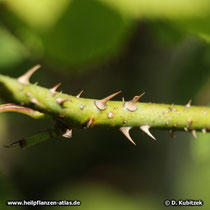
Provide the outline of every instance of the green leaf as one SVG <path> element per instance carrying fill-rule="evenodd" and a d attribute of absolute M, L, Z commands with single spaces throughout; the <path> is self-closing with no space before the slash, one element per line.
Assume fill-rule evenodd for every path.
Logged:
<path fill-rule="evenodd" d="M 11 0 L 5 2 L 16 15 L 23 20 L 21 32 L 18 27 L 17 29 L 25 44 L 34 47 L 33 44 L 34 37 L 41 42 L 35 45 L 37 54 L 44 55 L 45 60 L 55 66 L 59 66 L 58 70 L 70 70 L 69 66 L 78 68 L 85 66 L 87 68 L 91 65 L 101 64 L 117 55 L 123 48 L 126 43 L 128 37 L 132 26 L 132 21 L 127 17 L 123 15 L 116 10 L 96 0 L 73 0 L 51 1 L 47 0 L 43 1 L 42 0 L 30 1 L 22 0 L 18 1 Z M 40 53 L 38 53 L 38 48 L 40 48 Z M 33 32 L 35 35 L 31 36 Z M 14 24 L 12 21 L 10 24 Z"/>
<path fill-rule="evenodd" d="M 82 1 L 84 0 L 77 0 L 72 2 L 63 15 L 54 27 L 43 35 L 43 42 L 46 48 L 46 56 L 53 61 L 75 67 L 104 62 L 105 60 L 114 56 L 121 50 L 128 34 L 127 33 L 130 28 L 131 23 L 129 19 L 125 18 L 114 10 L 98 2 L 90 0 Z"/>
<path fill-rule="evenodd" d="M 15 66 L 21 62 L 22 62 L 26 55 L 24 48 L 18 40 L 2 26 L 0 25 L 0 66 L 0 72 L 6 72 L 7 68 L 10 68 Z"/>
<path fill-rule="evenodd" d="M 191 144 L 191 152 L 193 157 L 196 162 L 201 163 L 206 163 L 210 161 L 210 154 L 209 150 L 210 146 L 210 133 L 203 134 L 198 133 L 197 135 L 198 139 L 197 139 L 196 143 Z M 192 140 L 193 142 L 193 139 Z"/>
<path fill-rule="evenodd" d="M 19 1 L 13 0 L 8 0 L 4 2 L 4 3 L 29 25 L 40 30 L 45 30 L 55 24 L 57 20 L 65 9 L 71 2 L 71 0 L 61 0 L 57 1 L 47 0 L 29 0 L 31 1 L 25 0 L 17 0 Z"/>
<path fill-rule="evenodd" d="M 60 199 L 64 200 L 65 199 L 70 200 L 77 199 L 81 202 L 81 206 L 75 208 L 79 208 L 82 210 L 108 210 L 106 209 L 113 210 L 139 210 L 160 209 L 156 205 L 156 200 L 150 194 L 150 197 L 145 195 L 139 195 L 135 196 L 135 195 L 132 196 L 128 194 L 124 194 L 124 193 L 115 189 L 111 186 L 104 185 L 102 182 L 97 184 L 93 183 L 90 185 L 81 185 L 83 186 L 77 185 L 76 187 L 71 185 L 67 185 L 63 190 L 56 190 L 56 195 L 49 194 L 50 198 L 55 197 L 56 200 Z M 60 207 L 55 207 L 55 209 L 66 209 L 66 206 L 58 206 Z"/>
<path fill-rule="evenodd" d="M 199 0 L 201 1 L 193 0 L 177 0 L 175 1 L 161 0 L 114 0 L 116 1 L 111 0 L 98 0 L 112 7 L 116 8 L 124 14 L 126 14 L 132 17 L 136 17 L 161 18 L 178 18 L 178 19 L 186 17 L 187 18 L 200 17 L 204 17 L 208 15 L 209 15 L 210 9 L 210 2 L 207 0 Z"/>

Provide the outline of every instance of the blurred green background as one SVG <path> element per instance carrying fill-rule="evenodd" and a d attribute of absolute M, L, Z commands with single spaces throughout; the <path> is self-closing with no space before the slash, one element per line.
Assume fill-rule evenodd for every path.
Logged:
<path fill-rule="evenodd" d="M 0 73 L 15 77 L 19 76 L 35 64 L 42 64 L 43 68 L 33 76 L 32 81 L 49 88 L 61 81 L 63 92 L 75 95 L 84 88 L 83 97 L 96 98 L 101 98 L 119 90 L 123 91 L 126 101 L 145 90 L 146 94 L 142 100 L 146 102 L 185 104 L 192 98 L 194 105 L 209 105 L 210 98 L 210 0 L 178 0 L 174 1 L 160 0 L 114 0 L 0 0 Z M 131 134 L 137 144 L 136 148 L 116 129 L 103 129 L 75 130 L 72 139 L 68 140 L 59 138 L 41 143 L 24 151 L 3 148 L 3 145 L 26 136 L 34 135 L 37 131 L 53 126 L 53 121 L 37 121 L 21 115 L 8 113 L 0 115 L 0 207 L 7 209 L 4 201 L 21 199 L 28 200 L 65 200 L 80 200 L 82 205 L 78 208 L 88 210 L 131 210 L 164 209 L 164 199 L 202 199 L 204 203 L 203 209 L 210 209 L 210 134 L 199 135 L 197 140 L 193 139 L 191 134 L 182 132 L 177 133 L 177 139 L 172 139 L 166 131 L 155 131 L 154 135 L 158 138 L 158 142 L 153 141 L 136 129 L 132 130 Z M 54 209 L 66 209 L 74 207 L 54 207 Z M 25 207 L 12 207 L 17 210 Z M 39 209 L 48 209 L 40 206 Z"/>

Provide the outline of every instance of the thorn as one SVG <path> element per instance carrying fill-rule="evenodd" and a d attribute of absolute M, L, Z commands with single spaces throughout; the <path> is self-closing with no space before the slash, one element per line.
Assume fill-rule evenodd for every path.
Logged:
<path fill-rule="evenodd" d="M 176 138 L 176 137 L 175 133 L 173 129 L 170 129 L 169 132 L 170 135 L 173 139 Z"/>
<path fill-rule="evenodd" d="M 129 141 L 135 145 L 137 144 L 134 142 L 130 136 L 129 132 L 131 128 L 132 127 L 121 127 L 120 130 L 127 138 Z"/>
<path fill-rule="evenodd" d="M 30 102 L 42 108 L 44 108 L 44 107 L 37 99 L 32 96 L 30 92 L 27 92 L 26 95 L 30 98 Z"/>
<path fill-rule="evenodd" d="M 72 129 L 67 129 L 66 131 L 62 136 L 66 138 L 71 138 L 72 136 Z"/>
<path fill-rule="evenodd" d="M 8 145 L 4 145 L 5 148 L 15 148 L 13 147 L 19 146 L 19 141 L 15 141 L 17 142 L 14 142 Z"/>
<path fill-rule="evenodd" d="M 191 107 L 191 104 L 192 100 L 190 99 L 186 105 L 187 108 Z"/>
<path fill-rule="evenodd" d="M 124 105 L 124 107 L 130 111 L 134 112 L 135 111 L 136 111 L 138 107 L 136 105 L 137 101 L 146 93 L 144 91 L 142 94 L 138 96 L 134 96 L 134 98 L 130 101 L 126 102 Z"/>
<path fill-rule="evenodd" d="M 63 105 L 63 104 L 70 99 L 66 98 L 60 98 L 60 97 L 56 99 L 56 101 L 59 105 Z"/>
<path fill-rule="evenodd" d="M 87 122 L 86 128 L 90 128 L 90 127 L 94 121 L 94 117 L 90 117 L 88 121 Z"/>
<path fill-rule="evenodd" d="M 22 148 L 26 145 L 26 141 L 23 137 L 23 139 L 16 141 L 8 145 L 4 145 L 5 148 L 13 148 L 19 146 Z"/>
<path fill-rule="evenodd" d="M 80 105 L 80 110 L 83 110 L 85 107 L 85 105 Z"/>
<path fill-rule="evenodd" d="M 60 87 L 61 83 L 59 83 L 52 88 L 50 90 L 51 95 L 54 96 L 56 94 L 56 90 Z"/>
<path fill-rule="evenodd" d="M 191 131 L 193 136 L 194 136 L 195 139 L 197 139 L 197 137 L 196 130 L 193 130 Z"/>
<path fill-rule="evenodd" d="M 114 117 L 114 113 L 112 112 L 108 112 L 107 117 L 110 119 Z"/>
<path fill-rule="evenodd" d="M 206 129 L 204 127 L 202 130 L 203 135 L 204 134 L 206 133 Z"/>
<path fill-rule="evenodd" d="M 188 127 L 186 127 L 188 126 L 184 127 L 184 129 L 187 133 L 188 130 Z"/>
<path fill-rule="evenodd" d="M 96 107 L 100 110 L 105 110 L 106 108 L 106 103 L 112 98 L 122 92 L 120 91 L 117 92 L 103 99 L 95 101 L 95 103 Z"/>
<path fill-rule="evenodd" d="M 191 126 L 193 122 L 190 118 L 187 123 L 188 123 L 188 127 L 190 124 Z"/>
<path fill-rule="evenodd" d="M 35 72 L 36 71 L 42 66 L 40 65 L 35 65 L 34 67 L 29 70 L 23 75 L 16 79 L 22 84 L 27 85 L 31 84 L 30 83 L 30 81 L 29 81 L 31 77 Z"/>
<path fill-rule="evenodd" d="M 42 108 L 44 108 L 44 106 L 35 98 L 31 98 L 30 102 L 31 100 L 31 104 L 32 103 Z"/>
<path fill-rule="evenodd" d="M 77 98 L 81 98 L 80 97 L 84 91 L 85 90 L 81 90 L 78 95 L 76 95 Z"/>
<path fill-rule="evenodd" d="M 203 110 L 201 111 L 204 116 L 205 114 L 206 116 L 207 112 Z"/>
<path fill-rule="evenodd" d="M 140 126 L 140 129 L 145 133 L 151 137 L 152 139 L 157 140 L 150 132 L 149 130 L 150 126 L 148 125 L 142 125 L 144 126 Z"/>

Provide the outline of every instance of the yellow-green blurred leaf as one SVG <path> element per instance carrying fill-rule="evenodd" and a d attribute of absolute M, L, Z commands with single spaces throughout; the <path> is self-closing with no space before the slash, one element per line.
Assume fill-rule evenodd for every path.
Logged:
<path fill-rule="evenodd" d="M 115 0 L 115 1 L 111 0 L 99 0 L 113 7 L 118 9 L 125 14 L 127 14 L 133 17 L 163 18 L 181 18 L 186 17 L 190 18 L 195 17 L 203 17 L 209 15 L 210 9 L 210 2 L 207 0 L 199 0 L 201 1 L 193 0 L 177 0 L 175 1 L 161 0 Z"/>
<path fill-rule="evenodd" d="M 198 139 L 197 139 L 195 143 L 194 141 L 191 145 L 191 150 L 193 158 L 198 162 L 209 162 L 210 160 L 210 135 L 209 133 L 203 134 L 199 134 L 201 133 L 197 134 Z"/>
<path fill-rule="evenodd" d="M 68 5 L 71 1 L 72 0 L 53 0 L 55 1 L 49 0 L 29 0 L 31 1 L 25 0 L 7 0 L 5 2 L 10 9 L 11 9 L 20 17 L 27 23 L 31 26 L 42 30 L 47 28 L 50 27 L 55 24 L 57 20 Z"/>
<path fill-rule="evenodd" d="M 56 190 L 56 195 L 50 196 L 57 200 L 77 200 L 81 201 L 81 207 L 74 207 L 82 210 L 108 210 L 106 209 L 113 210 L 142 210 L 159 209 L 156 204 L 157 201 L 151 196 L 145 197 L 147 196 L 133 195 L 134 196 L 119 191 L 108 185 L 102 184 L 96 184 L 92 183 L 91 185 L 85 184 L 73 188 L 67 185 L 66 188 L 60 191 Z M 67 207 L 57 206 L 56 209 L 66 209 Z"/>
<path fill-rule="evenodd" d="M 97 1 L 87 0 L 76 0 L 71 3 L 57 23 L 55 27 L 52 28 L 43 35 L 43 42 L 46 49 L 46 54 L 47 58 L 52 60 L 55 62 L 75 67 L 104 62 L 108 58 L 115 56 L 123 46 L 126 40 L 131 24 L 130 20 L 124 17 L 113 9 L 111 9 Z"/>

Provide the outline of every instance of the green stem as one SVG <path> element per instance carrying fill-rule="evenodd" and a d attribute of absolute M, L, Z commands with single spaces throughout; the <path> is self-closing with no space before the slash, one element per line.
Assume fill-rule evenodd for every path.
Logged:
<path fill-rule="evenodd" d="M 100 110 L 95 104 L 96 100 L 92 99 L 79 98 L 69 95 L 56 92 L 53 96 L 48 89 L 31 84 L 24 85 L 17 80 L 0 74 L 0 96 L 4 99 L 29 107 L 41 112 L 46 113 L 56 119 L 58 119 L 70 127 L 76 127 L 78 128 L 100 126 L 119 127 L 139 127 L 143 125 L 148 125 L 152 128 L 157 129 L 168 129 L 172 128 L 175 130 L 182 130 L 186 128 L 190 130 L 199 130 L 203 129 L 210 130 L 210 107 L 190 106 L 188 107 L 181 105 L 156 104 L 152 103 L 136 103 L 137 107 L 137 111 L 130 111 L 124 107 L 125 102 L 121 101 L 108 101 L 105 110 Z"/>
<path fill-rule="evenodd" d="M 41 142 L 45 141 L 49 139 L 51 139 L 57 136 L 58 136 L 58 134 L 55 129 L 48 129 L 44 131 L 42 131 L 32 136 L 21 139 L 12 143 L 12 144 L 5 146 L 6 148 L 10 148 L 18 146 L 20 146 L 20 147 L 25 149 L 34 145 Z"/>

